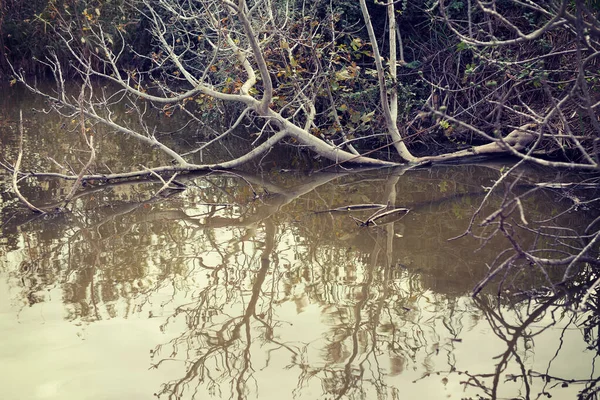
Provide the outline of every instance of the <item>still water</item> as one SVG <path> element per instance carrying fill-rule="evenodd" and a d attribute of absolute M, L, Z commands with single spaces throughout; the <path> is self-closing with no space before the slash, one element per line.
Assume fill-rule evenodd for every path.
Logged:
<path fill-rule="evenodd" d="M 487 266 L 509 245 L 499 237 L 485 243 L 470 237 L 447 241 L 464 232 L 472 215 L 505 163 L 405 171 L 401 169 L 307 173 L 279 170 L 181 176 L 186 191 L 156 193 L 162 183 L 118 183 L 84 188 L 68 211 L 37 218 L 23 209 L 11 194 L 8 175 L 0 176 L 1 201 L 0 276 L 0 398 L 8 400 L 59 399 L 359 399 L 484 399 L 593 398 L 599 375 L 596 369 L 598 349 L 587 349 L 597 336 L 597 326 L 590 326 L 588 313 L 573 313 L 553 294 L 540 295 L 534 302 L 518 292 L 536 287 L 545 278 L 520 271 L 499 294 L 496 283 L 473 299 L 470 292 L 487 273 Z M 29 116 L 26 149 L 44 143 L 53 150 L 74 151 L 75 144 L 61 140 L 63 121 Z M 51 204 L 67 193 L 70 185 L 54 181 L 22 181 L 21 190 L 35 205 Z M 566 209 L 569 203 L 560 192 L 538 190 L 527 202 L 527 216 L 530 220 Z M 0 138 L 3 159 L 14 160 L 15 107 L 4 104 L 0 119 Z M 339 210 L 357 204 L 393 205 L 411 210 L 372 226 L 360 226 L 374 210 Z M 30 156 L 29 168 L 51 165 L 47 158 Z M 543 172 L 523 170 L 522 182 Z M 583 214 L 568 222 L 574 226 L 591 216 Z M 111 150 L 102 162 L 118 157 Z M 154 157 L 139 161 L 152 166 Z"/>

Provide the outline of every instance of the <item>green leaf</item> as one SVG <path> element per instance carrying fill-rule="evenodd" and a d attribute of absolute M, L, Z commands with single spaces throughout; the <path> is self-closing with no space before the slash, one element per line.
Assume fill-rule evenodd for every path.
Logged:
<path fill-rule="evenodd" d="M 441 120 L 440 122 L 439 120 L 439 124 L 443 129 L 447 129 L 450 128 L 450 124 L 449 122 L 445 120 Z"/>
<path fill-rule="evenodd" d="M 351 43 L 351 46 L 354 51 L 355 51 L 359 50 L 362 46 L 362 42 L 360 38 L 354 38 Z"/>
<path fill-rule="evenodd" d="M 342 81 L 351 79 L 352 77 L 347 68 L 335 73 L 335 77 L 338 81 Z"/>
<path fill-rule="evenodd" d="M 467 50 L 469 49 L 469 45 L 464 42 L 459 42 L 456 47 L 458 52 Z"/>
<path fill-rule="evenodd" d="M 367 123 L 371 121 L 372 120 L 375 113 L 375 111 L 372 111 L 372 112 L 362 115 L 360 119 L 363 123 Z"/>
<path fill-rule="evenodd" d="M 408 63 L 404 64 L 404 67 L 411 69 L 415 69 L 420 67 L 421 66 L 421 62 L 417 60 L 415 60 Z"/>

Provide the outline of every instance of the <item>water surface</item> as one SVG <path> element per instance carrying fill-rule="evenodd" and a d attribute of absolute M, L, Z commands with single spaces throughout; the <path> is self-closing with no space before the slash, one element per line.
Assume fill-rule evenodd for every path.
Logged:
<path fill-rule="evenodd" d="M 8 177 L 1 175 L 0 304 L 0 370 L 2 399 L 198 399 L 219 398 L 254 399 L 352 399 L 573 398 L 593 392 L 599 375 L 594 368 L 598 349 L 587 349 L 597 336 L 597 326 L 586 323 L 590 314 L 570 312 L 559 296 L 542 293 L 533 301 L 518 292 L 536 287 L 546 278 L 531 271 L 517 270 L 499 295 L 497 284 L 488 286 L 475 300 L 471 289 L 489 272 L 487 267 L 509 244 L 499 236 L 488 242 L 469 237 L 448 241 L 464 232 L 476 207 L 508 161 L 481 166 L 462 166 L 407 171 L 400 169 L 307 173 L 274 168 L 256 173 L 217 173 L 181 176 L 187 190 L 156 193 L 162 183 L 117 183 L 106 186 L 88 185 L 66 211 L 38 217 L 24 210 L 11 194 Z M 29 116 L 27 145 L 31 149 L 43 136 L 53 152 L 77 147 L 60 139 L 63 121 Z M 63 181 L 21 181 L 22 192 L 37 205 L 55 204 L 71 187 Z M 559 191 L 538 191 L 526 200 L 528 220 L 569 208 L 569 202 Z M 332 210 L 359 204 L 379 204 L 406 208 L 410 211 L 379 220 L 377 226 L 361 226 L 375 211 Z M 14 160 L 15 109 L 4 105 L 0 135 L 4 159 Z M 52 165 L 46 157 L 29 154 L 27 168 Z M 518 191 L 545 172 L 524 170 Z M 592 214 L 563 216 L 569 226 L 577 227 Z M 493 211 L 502 198 L 493 197 L 482 213 Z M 146 166 L 161 161 L 159 156 L 140 156 Z M 125 143 L 117 141 L 120 151 L 133 152 Z M 103 163 L 119 157 L 110 151 Z M 521 232 L 523 244 L 534 240 Z"/>

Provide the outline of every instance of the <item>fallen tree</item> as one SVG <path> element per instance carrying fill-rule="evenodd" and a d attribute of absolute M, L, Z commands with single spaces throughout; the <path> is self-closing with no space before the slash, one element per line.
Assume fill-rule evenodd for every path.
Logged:
<path fill-rule="evenodd" d="M 429 95 L 421 110 L 414 110 L 410 120 L 399 121 L 399 69 L 406 65 L 401 29 L 396 25 L 399 13 L 411 11 L 392 2 L 385 5 L 382 13 L 388 27 L 385 39 L 378 39 L 367 0 L 359 1 L 362 19 L 370 44 L 350 33 L 340 23 L 341 11 L 319 4 L 302 7 L 293 2 L 208 0 L 183 4 L 168 0 L 146 0 L 137 4 L 140 17 L 152 36 L 155 50 L 152 54 L 136 54 L 141 64 L 135 69 L 123 69 L 119 60 L 132 50 L 123 38 L 109 34 L 99 19 L 101 9 L 83 11 L 86 25 L 80 30 L 64 21 L 56 25 L 56 32 L 71 58 L 71 66 L 82 82 L 79 96 L 69 96 L 64 62 L 52 50 L 44 63 L 52 71 L 57 89 L 53 92 L 37 88 L 24 74 L 14 70 L 15 79 L 48 100 L 52 107 L 67 117 L 97 122 L 157 149 L 172 159 L 172 164 L 115 173 L 85 168 L 80 171 L 35 171 L 35 175 L 53 176 L 74 181 L 128 179 L 156 174 L 167 175 L 189 171 L 236 168 L 268 152 L 277 143 L 283 142 L 304 148 L 337 164 L 349 163 L 376 166 L 388 166 L 406 162 L 416 165 L 504 153 L 549 166 L 599 170 L 597 145 L 600 128 L 596 115 L 599 98 L 588 82 L 597 76 L 584 67 L 596 61 L 600 27 L 595 13 L 581 1 L 572 6 L 565 0 L 557 8 L 553 2 L 515 2 L 514 6 L 538 15 L 527 34 L 509 7 L 500 8 L 478 1 L 468 1 L 469 7 L 458 16 L 442 0 L 426 11 L 453 33 L 458 49 L 457 73 L 435 72 L 435 58 L 418 73 L 428 87 Z M 142 119 L 142 101 L 168 115 L 179 112 L 200 123 L 202 109 L 229 107 L 236 115 L 231 126 L 184 153 L 161 142 L 148 125 L 136 130 L 117 118 L 111 108 L 126 101 Z M 424 139 L 422 134 L 407 134 L 409 128 L 426 119 L 434 123 L 424 131 L 441 130 L 449 137 L 460 131 L 478 137 L 465 149 L 438 154 L 415 155 L 406 142 Z M 530 74 L 533 79 L 512 79 L 514 73 L 532 70 L 536 60 L 509 59 L 515 45 L 535 47 L 538 41 L 557 33 L 570 35 L 571 41 L 543 55 L 544 61 L 569 56 L 558 71 L 540 67 Z M 236 158 L 203 164 L 190 161 L 189 156 L 216 146 L 244 123 L 250 123 L 256 131 L 251 150 Z M 357 141 L 393 147 L 397 157 L 382 158 L 365 145 L 357 151 Z M 93 83 L 99 79 L 114 83 L 119 89 L 112 94 L 97 93 Z M 350 94 L 355 89 L 361 97 L 378 90 L 373 102 L 359 105 Z M 564 160 L 550 161 L 543 156 L 560 150 L 565 154 Z M 568 115 L 576 104 L 575 114 L 588 113 L 585 122 Z M 591 129 L 593 133 L 575 134 L 576 124 Z M 552 73 L 563 78 L 563 87 L 552 81 Z M 463 118 L 485 110 L 489 117 Z M 82 128 L 83 135 L 89 140 L 93 132 Z M 502 83 L 497 79 L 501 70 L 507 79 Z M 567 156 L 565 149 L 574 149 L 576 154 Z"/>

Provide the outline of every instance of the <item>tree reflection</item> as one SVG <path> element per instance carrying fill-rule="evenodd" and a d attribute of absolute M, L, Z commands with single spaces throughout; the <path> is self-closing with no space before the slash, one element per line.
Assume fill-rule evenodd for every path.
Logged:
<path fill-rule="evenodd" d="M 495 336 L 505 343 L 505 350 L 495 357 L 496 365 L 490 372 L 480 372 L 476 373 L 452 369 L 450 373 L 467 376 L 461 380 L 463 385 L 480 389 L 490 399 L 504 398 L 503 385 L 514 382 L 519 394 L 518 398 L 529 399 L 548 398 L 561 394 L 560 390 L 571 385 L 579 385 L 578 399 L 596 398 L 599 378 L 592 376 L 588 379 L 579 379 L 571 377 L 553 375 L 550 371 L 563 350 L 564 336 L 568 330 L 575 329 L 582 324 L 589 328 L 589 317 L 577 315 L 564 309 L 565 303 L 562 295 L 554 294 L 547 297 L 529 301 L 525 304 L 520 303 L 513 308 L 507 309 L 501 306 L 491 297 L 474 299 Z M 546 366 L 545 371 L 531 368 L 535 354 L 536 339 L 546 331 L 554 329 L 559 331 L 559 341 L 553 355 Z M 595 330 L 598 324 L 593 323 Z"/>
<path fill-rule="evenodd" d="M 267 397 L 264 379 L 280 379 L 297 397 L 397 399 L 412 391 L 398 383 L 401 379 L 461 387 L 465 396 L 495 398 L 509 396 L 531 399 L 564 391 L 563 384 L 580 386 L 581 398 L 592 398 L 598 389 L 597 380 L 554 374 L 552 360 L 541 370 L 534 357 L 540 336 L 553 329 L 581 331 L 591 350 L 598 352 L 598 295 L 589 297 L 590 312 L 576 315 L 568 310 L 584 296 L 578 288 L 589 287 L 595 280 L 585 275 L 558 294 L 539 293 L 535 301 L 508 293 L 493 297 L 484 290 L 476 300 L 467 296 L 478 281 L 486 276 L 485 262 L 491 262 L 504 244 L 491 241 L 473 257 L 481 242 L 467 243 L 460 247 L 445 240 L 464 229 L 482 192 L 475 189 L 489 178 L 485 174 L 457 177 L 452 169 L 445 171 L 412 171 L 409 178 L 402 170 L 356 174 L 319 174 L 289 182 L 277 173 L 267 178 L 250 174 L 212 174 L 188 177 L 186 192 L 174 191 L 154 196 L 160 184 L 116 184 L 99 192 L 90 186 L 75 198 L 73 212 L 37 220 L 21 220 L 6 207 L 2 227 L 6 245 L 1 246 L 4 268 L 10 272 L 24 307 L 41 302 L 48 287 L 60 287 L 70 321 L 90 323 L 98 320 L 144 314 L 162 320 L 161 328 L 172 338 L 152 349 L 152 366 L 159 370 L 174 362 L 183 367 L 182 375 L 161 385 L 157 396 L 172 399 L 200 399 L 206 396 L 234 398 Z M 411 208 L 411 213 L 369 228 L 358 226 L 347 212 L 317 212 L 365 202 Z M 465 346 L 481 346 L 465 339 L 474 330 L 488 327 L 491 340 L 500 340 L 504 349 L 477 371 L 461 358 Z M 295 325 L 299 314 L 319 313 L 314 328 Z M 350 213 L 358 220 L 371 211 Z M 18 259 L 19 268 L 9 268 Z"/>

